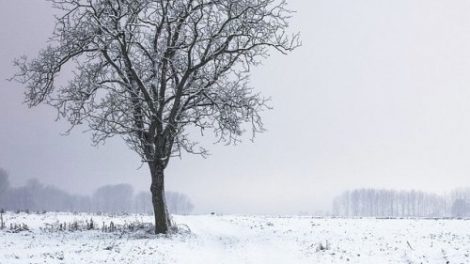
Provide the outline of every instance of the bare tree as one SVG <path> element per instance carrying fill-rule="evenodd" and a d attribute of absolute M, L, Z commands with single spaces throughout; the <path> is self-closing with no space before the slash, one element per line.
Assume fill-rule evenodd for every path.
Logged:
<path fill-rule="evenodd" d="M 8 174 L 4 169 L 0 168 L 0 210 L 4 208 L 6 204 L 5 201 L 6 194 L 9 188 L 10 187 L 8 178 Z"/>
<path fill-rule="evenodd" d="M 466 217 L 470 215 L 470 204 L 466 201 L 462 199 L 458 199 L 454 201 L 451 208 L 451 212 L 452 216 L 457 217 Z"/>
<path fill-rule="evenodd" d="M 133 212 L 138 213 L 142 213 L 147 214 L 151 212 L 152 211 L 151 204 L 152 198 L 150 193 L 146 192 L 139 192 L 139 193 L 135 195 L 134 200 Z M 169 192 L 165 193 L 168 194 L 168 193 Z"/>
<path fill-rule="evenodd" d="M 127 184 L 120 184 L 116 185 L 109 185 L 103 186 L 97 189 L 92 196 L 92 200 L 94 204 L 94 209 L 99 212 L 118 213 L 129 212 L 132 204 L 133 196 L 134 191 L 132 186 Z"/>
<path fill-rule="evenodd" d="M 401 191 L 373 189 L 355 189 L 357 190 L 347 191 L 336 197 L 333 203 L 333 211 L 335 216 L 374 217 L 442 217 L 450 215 L 446 203 L 447 198 L 436 194 L 417 191 Z M 462 212 L 462 202 L 457 203 L 456 211 Z M 414 206 L 418 204 L 421 206 Z"/>
<path fill-rule="evenodd" d="M 62 13 L 57 19 L 57 24 L 51 39 L 52 44 L 40 52 L 35 59 L 20 58 L 15 63 L 19 70 L 14 79 L 26 85 L 26 100 L 30 107 L 45 103 L 56 107 L 61 117 L 65 117 L 74 126 L 87 123 L 92 133 L 92 142 L 98 144 L 113 136 L 121 136 L 132 149 L 137 152 L 150 169 L 152 199 L 155 216 L 155 233 L 168 233 L 171 226 L 164 194 L 164 172 L 171 157 L 181 155 L 182 151 L 204 155 L 208 153 L 204 148 L 190 138 L 189 127 L 199 128 L 202 133 L 209 129 L 213 131 L 220 142 L 231 143 L 238 142 L 245 129 L 244 123 L 250 124 L 252 135 L 263 130 L 260 112 L 266 109 L 266 99 L 254 92 L 248 84 L 249 70 L 269 55 L 269 50 L 273 49 L 285 54 L 300 45 L 298 35 L 288 35 L 287 30 L 291 11 L 287 9 L 285 0 L 50 0 Z M 66 64 L 73 64 L 75 77 L 66 85 L 57 87 L 55 80 Z"/>
<path fill-rule="evenodd" d="M 166 197 L 168 201 L 168 206 L 170 213 L 179 214 L 184 214 L 182 215 L 189 214 L 193 210 L 194 206 L 188 196 L 182 193 L 176 192 L 168 192 Z"/>
<path fill-rule="evenodd" d="M 183 193 L 167 191 L 166 194 L 166 199 L 168 207 L 169 212 L 173 214 L 180 214 L 185 215 L 191 213 L 194 207 L 194 206 L 191 200 L 187 195 Z M 152 198 L 150 194 L 146 192 L 139 192 L 134 198 L 134 203 L 132 211 L 138 213 L 148 213 Z"/>

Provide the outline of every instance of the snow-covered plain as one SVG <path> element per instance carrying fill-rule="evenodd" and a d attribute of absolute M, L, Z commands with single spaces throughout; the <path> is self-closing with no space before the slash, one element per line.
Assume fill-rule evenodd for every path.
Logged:
<path fill-rule="evenodd" d="M 152 217 L 136 215 L 124 216 L 102 216 L 82 214 L 49 213 L 45 214 L 21 214 L 7 213 L 4 217 L 6 228 L 0 232 L 0 263 L 5 264 L 28 263 L 156 263 L 237 263 L 375 263 L 470 263 L 470 220 L 388 219 L 342 219 L 299 217 L 225 216 L 175 216 L 174 221 L 180 225 L 180 230 L 187 230 L 171 236 L 156 236 L 148 234 L 143 230 L 135 232 L 104 232 L 100 229 L 103 223 L 108 224 L 112 221 L 118 226 L 134 222 L 152 222 Z M 95 230 L 77 231 L 56 231 L 60 223 L 78 223 L 83 225 L 92 218 L 95 224 Z M 10 232 L 10 225 L 25 223 L 30 231 Z"/>

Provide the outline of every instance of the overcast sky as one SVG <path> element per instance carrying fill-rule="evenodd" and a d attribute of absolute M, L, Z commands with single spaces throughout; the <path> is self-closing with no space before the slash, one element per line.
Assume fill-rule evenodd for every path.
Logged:
<path fill-rule="evenodd" d="M 208 159 L 186 155 L 182 160 L 173 160 L 167 172 L 167 189 L 187 193 L 196 205 L 196 212 L 287 214 L 327 209 L 332 197 L 343 190 L 358 187 L 410 189 L 444 192 L 456 187 L 470 186 L 470 15 L 470 1 L 466 0 L 353 0 L 288 0 L 291 8 L 298 11 L 291 23 L 292 30 L 301 32 L 304 46 L 288 56 L 274 55 L 253 72 L 252 85 L 266 96 L 271 96 L 274 110 L 263 114 L 268 132 L 258 136 L 253 144 L 248 140 L 235 147 L 213 145 L 214 139 L 209 137 L 206 142 L 212 154 Z M 29 110 L 23 103 L 23 86 L 4 80 L 13 74 L 12 59 L 23 54 L 33 56 L 45 45 L 54 25 L 53 10 L 45 0 L 0 0 L 0 166 L 8 170 L 13 185 L 19 185 L 33 177 L 75 193 L 90 193 L 101 184 L 130 183 L 138 190 L 148 190 L 150 178 L 146 167 L 140 168 L 139 158 L 117 138 L 98 148 L 92 147 L 85 127 L 77 129 L 71 136 L 60 136 L 68 127 L 65 122 L 55 122 L 55 109 L 44 106 Z"/>

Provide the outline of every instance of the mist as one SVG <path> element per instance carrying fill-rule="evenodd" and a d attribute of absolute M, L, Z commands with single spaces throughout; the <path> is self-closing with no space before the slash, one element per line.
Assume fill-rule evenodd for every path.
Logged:
<path fill-rule="evenodd" d="M 29 179 L 24 186 L 15 187 L 10 186 L 9 179 L 7 172 L 0 168 L 0 207 L 1 211 L 9 210 L 18 213 L 23 212 L 44 214 L 48 212 L 96 213 L 97 214 L 151 214 L 153 209 L 151 208 L 152 200 L 150 192 L 140 192 L 136 193 L 131 185 L 127 184 L 112 184 L 98 187 L 91 195 L 83 195 L 71 194 L 52 185 L 45 185 L 36 178 Z M 194 207 L 189 197 L 184 194 L 170 191 L 166 193 L 166 200 L 168 204 L 169 211 L 173 214 L 186 215 L 191 213 Z"/>
<path fill-rule="evenodd" d="M 230 146 L 215 144 L 216 138 L 204 137 L 203 142 L 212 153 L 207 159 L 189 155 L 171 161 L 167 173 L 167 189 L 188 195 L 194 204 L 194 213 L 217 212 L 231 214 L 297 214 L 331 210 L 333 199 L 344 191 L 362 188 L 417 190 L 443 195 L 456 188 L 470 186 L 470 139 L 469 98 L 470 70 L 470 3 L 466 1 L 349 1 L 335 0 L 313 1 L 290 0 L 290 8 L 297 10 L 291 25 L 293 32 L 301 31 L 303 46 L 288 56 L 275 55 L 253 71 L 251 85 L 264 95 L 271 97 L 272 110 L 262 113 L 267 130 L 252 141 L 248 134 L 240 145 Z M 31 178 L 76 195 L 91 196 L 101 185 L 130 184 L 136 193 L 149 190 L 150 179 L 147 168 L 134 153 L 125 146 L 119 137 L 95 148 L 91 144 L 85 127 L 76 127 L 69 136 L 62 135 L 69 127 L 65 121 L 55 121 L 57 115 L 54 109 L 44 106 L 29 110 L 24 103 L 24 89 L 21 85 L 5 80 L 14 74 L 12 60 L 24 54 L 32 57 L 46 44 L 54 25 L 54 11 L 46 1 L 0 0 L 0 35 L 2 39 L 0 54 L 0 166 L 8 172 L 11 185 L 16 188 L 26 185 Z"/>

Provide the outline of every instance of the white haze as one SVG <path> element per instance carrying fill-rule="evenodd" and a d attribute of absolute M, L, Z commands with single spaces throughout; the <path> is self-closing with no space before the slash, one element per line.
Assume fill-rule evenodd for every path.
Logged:
<path fill-rule="evenodd" d="M 331 198 L 343 190 L 359 187 L 410 189 L 441 192 L 470 184 L 470 67 L 470 2 L 463 0 L 439 1 L 435 0 L 397 1 L 373 0 L 347 1 L 343 0 L 289 0 L 291 8 L 298 11 L 292 22 L 292 31 L 301 31 L 304 46 L 287 57 L 275 55 L 253 72 L 252 85 L 266 96 L 271 96 L 274 109 L 264 114 L 267 131 L 251 143 L 248 134 L 244 143 L 234 147 L 213 145 L 214 138 L 204 139 L 212 154 L 208 159 L 186 156 L 181 160 L 173 160 L 167 173 L 167 189 L 187 193 L 196 206 L 196 212 L 287 214 L 329 209 Z M 23 105 L 22 86 L 4 80 L 13 74 L 12 59 L 22 54 L 33 55 L 45 45 L 54 23 L 49 3 L 41 0 L 0 0 L 0 166 L 8 170 L 13 184 L 19 185 L 34 177 L 72 192 L 89 193 L 102 184 L 131 183 L 139 190 L 147 190 L 149 182 L 146 166 L 141 169 L 139 159 L 117 139 L 96 149 L 90 146 L 89 135 L 80 128 L 67 137 L 59 135 L 69 127 L 65 122 L 54 122 L 56 115 L 53 109 L 43 106 L 30 110 Z"/>

